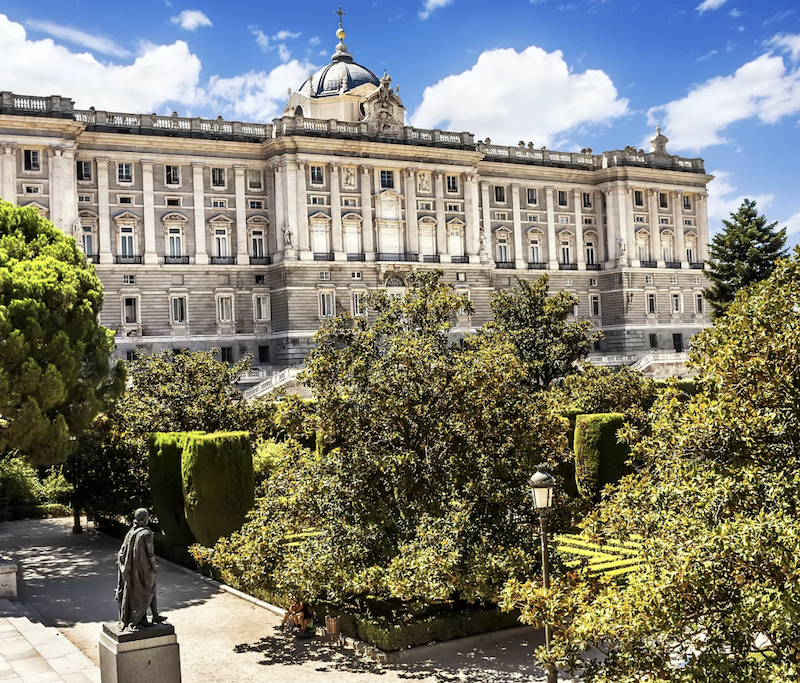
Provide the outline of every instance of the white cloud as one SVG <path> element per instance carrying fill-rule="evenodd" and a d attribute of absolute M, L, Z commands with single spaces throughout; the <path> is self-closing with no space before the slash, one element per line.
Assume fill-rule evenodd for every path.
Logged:
<path fill-rule="evenodd" d="M 413 125 L 425 128 L 444 127 L 450 130 L 471 131 L 481 138 L 488 136 L 502 143 L 513 144 L 522 139 L 534 141 L 536 145 L 551 145 L 555 136 L 581 124 L 603 122 L 628 113 L 628 99 L 620 99 L 610 78 L 601 70 L 588 70 L 583 73 L 572 73 L 559 50 L 549 54 L 539 47 L 532 46 L 519 53 L 512 49 L 498 49 L 483 52 L 472 69 L 456 75 L 452 75 L 425 89 L 422 102 L 412 117 Z"/>
<path fill-rule="evenodd" d="M 55 37 L 100 53 L 120 57 L 129 56 L 130 52 L 126 50 L 109 38 L 102 36 L 87 33 L 79 29 L 60 25 L 50 21 L 30 20 L 24 23 L 30 29 L 46 33 Z"/>
<path fill-rule="evenodd" d="M 732 18 L 736 19 L 742 16 L 744 14 L 737 8 L 733 8 L 729 13 L 729 14 Z"/>
<path fill-rule="evenodd" d="M 800 56 L 800 34 L 794 35 L 788 35 L 778 34 L 765 43 L 768 45 L 772 45 L 783 49 L 789 53 L 793 61 L 797 61 Z"/>
<path fill-rule="evenodd" d="M 451 4 L 455 0 L 425 0 L 422 8 L 419 13 L 419 18 L 423 20 L 428 18 L 432 12 L 447 5 Z"/>
<path fill-rule="evenodd" d="M 727 0 L 703 0 L 700 5 L 696 6 L 696 10 L 702 14 L 704 12 L 708 10 L 713 10 L 717 9 L 727 2 Z"/>
<path fill-rule="evenodd" d="M 785 220 L 779 223 L 778 228 L 780 229 L 786 226 L 787 230 L 787 234 L 791 234 L 800 233 L 800 212 L 799 212 L 792 215 Z"/>
<path fill-rule="evenodd" d="M 755 201 L 760 212 L 769 207 L 776 197 L 772 194 L 741 194 L 731 181 L 731 175 L 728 171 L 715 170 L 710 173 L 715 176 L 708 186 L 708 210 L 709 224 L 711 232 L 717 232 L 722 229 L 721 220 L 728 220 L 731 214 L 737 211 L 745 198 Z"/>
<path fill-rule="evenodd" d="M 207 86 L 212 105 L 218 107 L 229 118 L 248 121 L 269 121 L 281 113 L 287 99 L 287 88 L 296 89 L 316 67 L 310 63 L 294 60 L 278 66 L 268 73 L 264 72 L 252 72 L 231 78 L 212 77 Z"/>
<path fill-rule="evenodd" d="M 269 36 L 265 35 L 260 29 L 251 28 L 251 31 L 256 38 L 256 41 L 262 51 L 266 52 L 271 49 Z"/>
<path fill-rule="evenodd" d="M 286 48 L 285 44 L 282 43 L 278 45 L 279 58 L 283 62 L 288 62 L 291 57 L 291 52 Z"/>
<path fill-rule="evenodd" d="M 171 23 L 179 25 L 185 30 L 190 31 L 194 31 L 198 28 L 204 26 L 213 26 L 210 20 L 201 10 L 184 10 L 177 16 L 171 17 Z"/>
<path fill-rule="evenodd" d="M 736 122 L 757 117 L 762 123 L 774 124 L 784 116 L 800 112 L 800 68 L 788 69 L 782 57 L 767 53 L 742 66 L 732 75 L 715 77 L 694 88 L 683 98 L 652 108 L 648 112 L 648 121 L 652 125 L 660 121 L 674 148 L 697 151 L 706 147 L 731 142 L 721 134 L 730 125 Z"/>
<path fill-rule="evenodd" d="M 280 30 L 274 37 L 274 39 L 280 41 L 284 41 L 288 39 L 293 39 L 297 38 L 302 34 L 299 32 L 292 32 L 288 30 Z"/>
<path fill-rule="evenodd" d="M 716 50 L 711 50 L 711 51 L 697 58 L 697 62 L 705 61 L 716 55 L 719 52 Z"/>
<path fill-rule="evenodd" d="M 320 42 L 320 38 L 318 37 L 313 37 L 309 39 L 309 45 L 311 46 L 315 46 L 319 44 Z"/>

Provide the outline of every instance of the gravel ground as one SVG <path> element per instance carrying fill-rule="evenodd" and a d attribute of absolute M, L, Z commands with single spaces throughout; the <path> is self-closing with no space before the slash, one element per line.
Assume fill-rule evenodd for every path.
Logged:
<path fill-rule="evenodd" d="M 302 642 L 275 629 L 281 619 L 269 611 L 234 596 L 190 574 L 162 564 L 158 574 L 158 607 L 175 627 L 181 649 L 183 683 L 249 682 L 272 680 L 288 683 L 392 682 L 414 680 L 423 683 L 466 681 L 473 683 L 529 683 L 545 681 L 543 670 L 533 664 L 532 652 L 542 641 L 519 634 L 459 651 L 437 653 L 434 660 L 381 665 L 354 654 L 352 650 L 331 648 L 322 637 Z M 20 564 L 20 599 L 30 605 L 98 664 L 98 640 L 102 622 L 116 621 L 117 609 L 113 596 L 115 577 L 114 556 L 120 543 L 96 532 L 71 535 L 72 519 L 19 521 L 0 524 L 0 554 Z"/>

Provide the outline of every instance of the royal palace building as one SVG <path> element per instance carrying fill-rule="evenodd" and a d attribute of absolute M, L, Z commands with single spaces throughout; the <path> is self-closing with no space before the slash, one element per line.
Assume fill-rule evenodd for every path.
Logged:
<path fill-rule="evenodd" d="M 460 330 L 474 329 L 489 319 L 491 292 L 548 273 L 553 290 L 568 290 L 580 296 L 575 318 L 590 318 L 606 335 L 596 354 L 631 359 L 656 351 L 684 351 L 690 337 L 709 323 L 703 267 L 708 239 L 706 188 L 710 179 L 701 160 L 669 155 L 666 138 L 658 129 L 648 152 L 631 147 L 605 152 L 556 152 L 521 142 L 515 147 L 499 146 L 468 133 L 407 127 L 404 106 L 388 75 L 379 78 L 349 55 L 341 28 L 333 60 L 290 95 L 282 116 L 267 124 L 75 109 L 71 100 L 59 96 L 39 97 L 0 92 L 0 197 L 22 206 L 32 206 L 79 242 L 106 289 L 101 323 L 116 331 L 117 356 L 126 358 L 138 351 L 220 348 L 224 361 L 252 354 L 256 366 L 266 371 L 300 364 L 324 320 L 345 310 L 361 315 L 364 295 L 379 288 L 401 293 L 413 271 L 437 269 L 474 304 L 474 315 L 456 320 Z"/>

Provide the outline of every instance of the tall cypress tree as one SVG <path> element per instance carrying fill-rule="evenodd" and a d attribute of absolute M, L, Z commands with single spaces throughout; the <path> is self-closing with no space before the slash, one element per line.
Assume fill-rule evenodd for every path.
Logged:
<path fill-rule="evenodd" d="M 772 272 L 778 259 L 785 257 L 786 229 L 776 230 L 777 221 L 768 225 L 765 216 L 758 214 L 755 201 L 745 199 L 736 213 L 731 213 L 731 220 L 723 220 L 725 229 L 714 236 L 709 248 L 709 269 L 707 273 L 713 285 L 705 294 L 714 311 L 713 317 L 718 317 L 725 312 L 739 290 L 751 284 L 766 279 Z"/>

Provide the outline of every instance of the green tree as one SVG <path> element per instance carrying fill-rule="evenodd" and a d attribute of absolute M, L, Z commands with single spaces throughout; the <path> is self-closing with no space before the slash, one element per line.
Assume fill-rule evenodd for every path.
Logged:
<path fill-rule="evenodd" d="M 98 324 L 103 295 L 100 281 L 72 238 L 63 234 L 31 208 L 21 209 L 0 200 L 0 450 L 17 449 L 35 465 L 42 466 L 63 462 L 71 450 L 71 439 L 86 430 L 93 419 L 122 388 L 124 373 L 120 364 L 110 373 L 109 360 L 113 345 L 113 332 Z"/>
<path fill-rule="evenodd" d="M 581 671 L 585 681 L 716 681 L 741 680 L 756 683 L 788 683 L 800 678 L 800 530 L 800 371 L 800 248 L 791 260 L 779 261 L 771 277 L 742 291 L 715 326 L 695 337 L 690 360 L 702 379 L 700 392 L 687 402 L 669 387 L 651 411 L 650 434 L 632 446 L 643 467 L 642 473 L 625 478 L 585 520 L 585 535 L 590 540 L 641 538 L 640 566 L 622 581 L 584 571 L 561 570 L 549 592 L 528 583 L 509 582 L 505 602 L 522 606 L 525 622 L 549 621 L 557 626 L 552 662 Z M 594 660 L 591 647 L 606 655 Z"/>
<path fill-rule="evenodd" d="M 569 322 L 568 318 L 579 301 L 575 294 L 564 291 L 549 295 L 549 278 L 546 274 L 532 282 L 517 277 L 517 286 L 506 290 L 500 290 L 493 295 L 491 306 L 494 322 L 485 327 L 484 332 L 492 334 L 498 331 L 507 335 L 527 371 L 530 383 L 537 386 L 547 386 L 555 379 L 566 376 L 578 370 L 576 363 L 586 358 L 595 342 L 603 338 L 602 332 L 592 332 L 593 324 L 590 320 Z"/>
<path fill-rule="evenodd" d="M 776 230 L 777 221 L 768 225 L 765 216 L 758 214 L 755 201 L 745 199 L 736 213 L 731 213 L 731 219 L 722 221 L 726 228 L 714 236 L 709 246 L 708 276 L 713 284 L 705 296 L 714 309 L 715 318 L 725 312 L 739 290 L 753 283 L 762 281 L 769 276 L 779 258 L 785 257 L 786 229 Z"/>
<path fill-rule="evenodd" d="M 303 406 L 304 432 L 319 434 L 328 452 L 313 452 L 292 444 L 290 452 L 280 453 L 254 513 L 242 530 L 200 556 L 211 561 L 227 578 L 244 586 L 332 597 L 362 595 L 428 602 L 452 600 L 454 596 L 472 600 L 494 600 L 507 577 L 517 575 L 531 560 L 536 543 L 529 530 L 533 519 L 526 481 L 538 463 L 565 450 L 564 423 L 549 412 L 541 391 L 532 395 L 523 381 L 526 372 L 509 340 L 502 334 L 468 336 L 459 344 L 452 338 L 458 310 L 471 307 L 452 287 L 441 282 L 439 274 L 418 274 L 405 298 L 394 302 L 383 291 L 367 296 L 370 319 L 343 314 L 329 322 L 315 337 L 316 347 L 308 356 L 303 381 L 312 389 L 316 403 Z"/>

